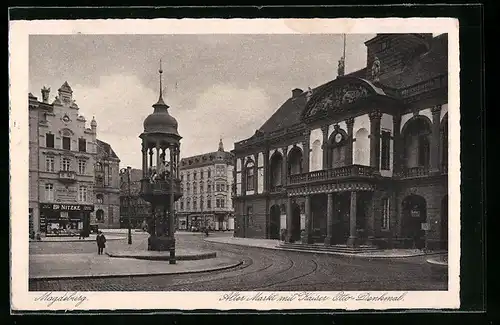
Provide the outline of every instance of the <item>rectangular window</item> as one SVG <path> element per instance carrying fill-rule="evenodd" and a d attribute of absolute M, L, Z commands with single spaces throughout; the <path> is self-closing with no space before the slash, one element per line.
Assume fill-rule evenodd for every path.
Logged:
<path fill-rule="evenodd" d="M 382 131 L 381 134 L 381 170 L 390 170 L 390 145 L 391 135 L 390 131 Z"/>
<path fill-rule="evenodd" d="M 46 171 L 50 172 L 54 172 L 54 157 L 46 157 Z"/>
<path fill-rule="evenodd" d="M 195 171 L 193 174 L 193 180 L 196 180 L 197 174 Z"/>
<path fill-rule="evenodd" d="M 87 187 L 85 186 L 80 186 L 79 189 L 79 201 L 82 202 L 86 202 L 87 200 Z"/>
<path fill-rule="evenodd" d="M 247 206 L 247 215 L 249 216 L 253 214 L 253 210 L 252 206 Z"/>
<path fill-rule="evenodd" d="M 210 168 L 207 172 L 207 178 L 211 178 L 211 171 Z"/>
<path fill-rule="evenodd" d="M 197 201 L 195 200 L 193 200 L 193 210 L 196 210 L 197 208 Z"/>
<path fill-rule="evenodd" d="M 51 134 L 47 133 L 46 136 L 46 147 L 49 148 L 54 148 L 54 134 Z"/>
<path fill-rule="evenodd" d="M 66 150 L 71 150 L 71 138 L 69 137 L 63 137 L 62 139 L 63 149 Z"/>
<path fill-rule="evenodd" d="M 86 161 L 84 160 L 79 160 L 78 163 L 78 173 L 82 175 L 84 175 L 86 172 Z"/>
<path fill-rule="evenodd" d="M 184 175 L 181 175 L 181 181 L 185 180 L 184 179 Z"/>
<path fill-rule="evenodd" d="M 384 230 L 389 230 L 390 226 L 390 202 L 388 198 L 384 198 L 383 200 L 382 198 L 382 207 L 381 205 L 382 212 L 382 224 L 381 228 Z"/>
<path fill-rule="evenodd" d="M 80 138 L 78 144 L 79 142 L 79 151 L 82 152 L 86 152 L 86 139 L 84 139 Z"/>
<path fill-rule="evenodd" d="M 190 201 L 188 201 L 187 204 L 187 210 L 190 210 L 191 206 Z"/>
<path fill-rule="evenodd" d="M 200 177 L 202 180 L 204 176 L 204 172 L 202 171 L 200 171 Z"/>
<path fill-rule="evenodd" d="M 47 183 L 49 184 L 45 184 L 45 199 L 48 201 L 53 201 L 54 199 L 54 188 L 53 184 Z"/>
<path fill-rule="evenodd" d="M 65 171 L 70 171 L 71 169 L 71 162 L 69 158 L 63 158 L 62 161 L 62 170 Z"/>
<path fill-rule="evenodd" d="M 109 166 L 108 169 L 108 186 L 112 186 L 113 177 L 112 176 L 113 170 L 111 166 Z"/>
<path fill-rule="evenodd" d="M 211 209 L 211 200 L 212 199 L 208 198 L 207 203 L 207 208 L 210 209 Z"/>
<path fill-rule="evenodd" d="M 221 199 L 221 208 L 225 208 L 225 199 Z"/>
<path fill-rule="evenodd" d="M 180 210 L 183 210 L 184 208 L 184 203 L 182 200 L 180 203 Z"/>
<path fill-rule="evenodd" d="M 251 191 L 254 190 L 254 171 L 253 167 L 247 169 L 246 186 L 247 191 Z"/>

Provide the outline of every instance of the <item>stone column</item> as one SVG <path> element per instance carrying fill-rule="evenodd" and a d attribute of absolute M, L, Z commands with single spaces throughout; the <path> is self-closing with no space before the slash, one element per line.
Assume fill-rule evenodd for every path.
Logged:
<path fill-rule="evenodd" d="M 325 245 L 331 245 L 333 242 L 333 233 L 334 213 L 333 208 L 334 210 L 333 201 L 333 193 L 328 193 L 327 196 L 327 235 L 325 239 Z"/>
<path fill-rule="evenodd" d="M 354 246 L 356 245 L 357 235 L 357 219 L 356 221 L 357 213 L 357 192 L 353 191 L 351 192 L 350 205 L 350 233 L 347 244 L 350 246 Z"/>
<path fill-rule="evenodd" d="M 149 173 L 149 169 L 152 169 L 153 163 L 153 159 L 154 149 L 152 148 L 149 149 L 150 160 L 148 168 L 148 175 Z"/>
<path fill-rule="evenodd" d="M 308 131 L 305 131 L 304 136 L 305 139 L 303 149 L 304 147 L 303 167 L 303 173 L 306 173 L 310 171 L 310 165 L 309 167 L 310 161 L 310 155 L 311 151 L 310 146 L 310 130 L 306 130 Z"/>
<path fill-rule="evenodd" d="M 353 132 L 354 118 L 350 118 L 346 120 L 347 130 L 347 142 L 346 165 L 348 166 L 353 164 L 353 142 L 354 136 Z"/>
<path fill-rule="evenodd" d="M 265 193 L 269 191 L 269 148 L 266 148 L 263 154 L 263 160 L 264 158 L 263 165 L 263 183 L 264 181 L 263 188 L 263 192 Z"/>
<path fill-rule="evenodd" d="M 159 168 L 161 163 L 161 148 L 159 142 L 157 142 L 156 145 L 156 169 L 157 173 L 159 172 Z"/>
<path fill-rule="evenodd" d="M 393 116 L 393 173 L 396 177 L 401 175 L 401 165 L 404 147 L 401 144 L 403 143 L 400 132 L 401 124 L 401 116 L 402 115 L 398 114 Z"/>
<path fill-rule="evenodd" d="M 291 197 L 289 197 L 287 198 L 286 217 L 287 222 L 286 227 L 287 232 L 286 237 L 286 242 L 290 243 L 291 242 L 292 234 L 292 201 Z"/>
<path fill-rule="evenodd" d="M 147 149 L 146 144 L 143 140 L 142 145 L 142 151 L 141 149 L 142 155 L 142 179 L 147 178 Z"/>
<path fill-rule="evenodd" d="M 323 141 L 322 145 L 323 155 L 323 164 L 322 169 L 324 170 L 329 168 L 329 160 L 328 156 L 330 152 L 328 144 L 328 125 L 324 125 L 326 126 L 322 126 L 321 128 L 323 135 Z"/>
<path fill-rule="evenodd" d="M 370 126 L 370 165 L 374 170 L 374 174 L 380 174 L 380 125 L 382 114 L 380 111 L 376 110 L 370 113 L 369 112 Z"/>
<path fill-rule="evenodd" d="M 308 244 L 312 243 L 311 232 L 312 215 L 311 212 L 311 195 L 306 195 L 305 200 L 305 235 L 302 241 L 304 244 Z"/>
<path fill-rule="evenodd" d="M 440 119 L 441 105 L 437 105 L 431 109 L 432 115 L 432 131 L 430 145 L 430 162 L 431 164 L 430 169 L 430 173 L 435 175 L 440 173 L 439 163 L 440 159 L 439 158 L 440 136 Z"/>
<path fill-rule="evenodd" d="M 283 152 L 283 159 L 282 176 L 282 180 L 281 185 L 284 186 L 288 183 L 287 176 L 288 178 L 288 156 L 287 158 L 288 147 L 284 147 L 282 148 Z"/>

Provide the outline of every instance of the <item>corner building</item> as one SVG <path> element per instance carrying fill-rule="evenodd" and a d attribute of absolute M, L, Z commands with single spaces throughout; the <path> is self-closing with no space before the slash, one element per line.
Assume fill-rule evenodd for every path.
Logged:
<path fill-rule="evenodd" d="M 91 214 L 94 210 L 93 200 L 94 186 L 94 168 L 96 153 L 96 121 L 92 120 L 90 129 L 86 127 L 86 119 L 79 112 L 79 108 L 73 97 L 73 91 L 66 81 L 58 90 L 58 95 L 52 103 L 48 103 L 50 88 L 42 88 L 42 102 L 29 93 L 30 122 L 30 215 L 33 214 L 33 231 L 38 232 L 44 232 L 48 235 L 63 235 L 73 233 L 77 233 L 81 230 L 89 230 Z"/>
<path fill-rule="evenodd" d="M 244 237 L 278 239 L 284 233 L 286 242 L 319 243 L 326 245 L 372 246 L 385 247 L 447 248 L 448 242 L 448 114 L 448 40 L 446 34 L 434 37 L 430 34 L 379 34 L 365 43 L 367 50 L 367 67 L 346 75 L 341 72 L 336 79 L 304 92 L 295 88 L 290 98 L 248 139 L 235 143 L 235 236 Z"/>
<path fill-rule="evenodd" d="M 180 200 L 176 202 L 177 220 L 177 227 L 181 230 L 189 230 L 193 227 L 198 228 L 209 227 L 215 230 L 234 230 L 234 213 L 231 196 L 232 192 L 234 175 L 234 157 L 231 153 L 224 150 L 222 138 L 219 143 L 219 147 L 217 151 L 181 159 L 180 166 L 181 187 L 183 195 Z"/>

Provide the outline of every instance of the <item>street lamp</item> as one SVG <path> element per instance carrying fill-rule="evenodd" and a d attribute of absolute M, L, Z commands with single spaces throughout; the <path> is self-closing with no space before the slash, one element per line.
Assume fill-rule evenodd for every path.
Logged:
<path fill-rule="evenodd" d="M 127 176 L 128 193 L 127 197 L 128 207 L 127 211 L 128 217 L 128 244 L 131 245 L 132 243 L 131 221 L 131 184 L 130 186 L 131 178 L 131 167 L 129 166 L 120 170 L 120 173 Z"/>

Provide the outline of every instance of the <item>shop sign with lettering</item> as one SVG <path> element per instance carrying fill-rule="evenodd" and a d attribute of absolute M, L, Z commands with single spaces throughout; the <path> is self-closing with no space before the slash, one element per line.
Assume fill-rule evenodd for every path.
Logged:
<path fill-rule="evenodd" d="M 41 204 L 41 209 L 53 210 L 58 211 L 93 211 L 95 206 L 91 205 L 85 205 L 65 204 Z"/>

